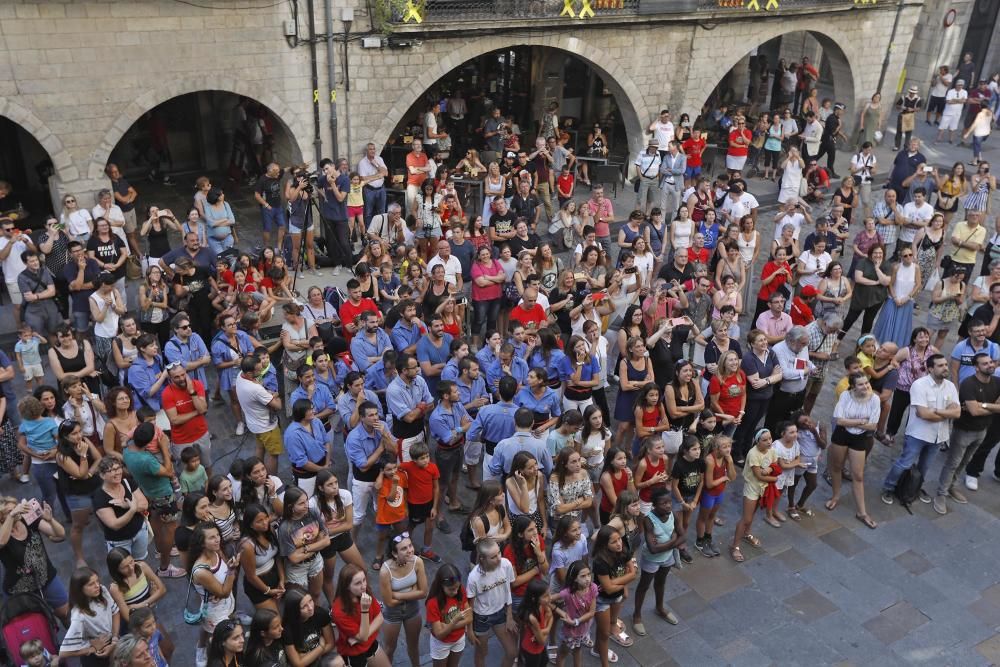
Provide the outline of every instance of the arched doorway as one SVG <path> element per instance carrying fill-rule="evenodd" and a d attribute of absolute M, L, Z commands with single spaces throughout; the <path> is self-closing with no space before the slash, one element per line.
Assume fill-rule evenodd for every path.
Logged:
<path fill-rule="evenodd" d="M 53 205 L 49 182 L 56 173 L 52 158 L 46 148 L 23 126 L 5 116 L 0 117 L 0 160 L 0 214 L 13 216 L 19 228 L 36 229 L 42 227 L 47 216 L 53 212 Z"/>

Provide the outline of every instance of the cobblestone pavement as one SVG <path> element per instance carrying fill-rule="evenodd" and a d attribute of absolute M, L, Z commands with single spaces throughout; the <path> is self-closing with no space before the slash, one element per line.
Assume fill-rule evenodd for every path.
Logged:
<path fill-rule="evenodd" d="M 694 562 L 670 574 L 666 599 L 681 621 L 677 626 L 666 625 L 649 612 L 644 616 L 650 633 L 627 650 L 611 644 L 621 658 L 618 665 L 795 665 L 799 664 L 912 665 L 1000 665 L 1000 580 L 996 555 L 1000 550 L 1000 483 L 985 474 L 967 506 L 951 505 L 948 515 L 938 516 L 928 504 L 916 503 L 911 516 L 897 505 L 889 507 L 878 501 L 877 487 L 901 446 L 901 436 L 892 449 L 877 444 L 867 468 L 868 508 L 879 527 L 872 531 L 854 519 L 853 502 L 846 488 L 840 506 L 831 513 L 822 508 L 831 491 L 822 481 L 811 503 L 816 515 L 773 529 L 757 518 L 753 529 L 764 545 L 759 549 L 743 546 L 747 561 L 737 566 L 726 556 L 709 560 L 696 553 Z M 169 595 L 156 606 L 157 615 L 173 636 L 178 647 L 172 665 L 192 665 L 196 629 L 180 620 L 186 580 L 168 580 Z M 234 425 L 228 410 L 214 406 L 209 414 L 219 469 L 225 469 L 235 457 L 252 454 L 253 440 L 232 436 Z M 436 531 L 434 547 L 444 558 L 465 568 L 468 558 L 458 545 L 459 517 L 448 517 L 456 528 L 449 536 Z M 739 481 L 727 496 L 721 515 L 726 525 L 716 529 L 716 543 L 728 544 L 740 510 Z M 104 547 L 93 521 L 85 539 L 88 560 L 107 582 Z M 971 157 L 967 148 L 926 146 L 930 160 L 941 167 Z M 258 221 L 243 189 L 233 200 L 247 239 Z M 66 580 L 73 567 L 68 545 L 49 545 L 49 552 Z M 833 412 L 833 392 L 827 387 L 812 413 L 823 421 Z M 0 492 L 25 497 L 37 492 L 33 485 L 21 486 L 4 479 L 0 484 Z M 620 220 L 631 208 L 632 192 L 619 193 L 615 208 Z M 322 278 L 301 278 L 302 285 L 345 283 L 345 275 L 333 280 L 328 269 Z M 176 187 L 162 201 L 178 211 L 187 192 Z M 762 213 L 759 228 L 766 241 L 773 235 L 773 215 Z M 374 546 L 372 531 L 361 531 L 360 549 L 370 559 Z M 763 190 L 772 185 L 758 180 L 751 182 L 766 207 L 774 198 Z M 499 665 L 500 649 L 493 639 L 487 665 Z M 878 154 L 884 175 L 894 154 L 882 148 Z M 342 449 L 338 445 L 335 466 L 338 474 L 347 475 Z M 240 586 L 238 605 L 241 612 L 253 612 Z M 831 364 L 829 386 L 843 374 L 840 364 Z M 429 663 L 426 630 L 421 637 L 422 662 Z M 394 663 L 407 664 L 406 652 L 401 644 Z M 932 139 L 932 129 L 921 123 L 917 134 Z M 927 296 L 923 294 L 917 322 L 926 315 Z M 839 172 L 846 175 L 848 155 L 841 153 Z M 927 476 L 934 481 L 941 462 L 940 455 Z M 629 599 L 622 612 L 627 624 L 633 608 Z M 460 489 L 465 505 L 472 503 L 472 491 Z M 995 145 L 987 149 L 986 157 L 1000 157 Z M 150 192 L 151 184 L 138 182 L 139 193 Z M 857 336 L 857 328 L 845 341 L 845 352 Z M 461 664 L 472 665 L 472 651 L 467 651 Z M 282 478 L 290 479 L 286 461 L 282 461 Z M 585 664 L 597 664 L 588 655 Z"/>

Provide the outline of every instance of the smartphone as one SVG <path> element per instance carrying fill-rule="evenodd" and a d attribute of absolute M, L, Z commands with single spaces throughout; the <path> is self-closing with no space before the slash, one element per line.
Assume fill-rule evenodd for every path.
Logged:
<path fill-rule="evenodd" d="M 600 290 L 602 291 L 594 292 L 591 294 L 593 302 L 596 303 L 606 298 L 607 296 L 607 290 Z"/>
<path fill-rule="evenodd" d="M 37 499 L 31 499 L 28 504 L 29 506 L 27 511 L 23 517 L 23 520 L 26 525 L 30 525 L 42 516 L 42 509 L 40 504 Z"/>
<path fill-rule="evenodd" d="M 632 274 L 636 273 L 638 269 L 636 269 L 638 268 L 633 266 L 633 267 L 626 268 L 622 271 L 627 274 Z"/>
<path fill-rule="evenodd" d="M 686 326 L 687 322 L 684 318 L 672 318 L 670 321 L 671 326 L 674 327 L 682 326 Z"/>

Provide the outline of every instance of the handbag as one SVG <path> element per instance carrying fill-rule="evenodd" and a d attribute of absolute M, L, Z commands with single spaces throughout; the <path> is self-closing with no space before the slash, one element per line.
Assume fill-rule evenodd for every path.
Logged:
<path fill-rule="evenodd" d="M 506 301 L 512 306 L 516 305 L 521 300 L 521 295 L 513 281 L 510 281 L 503 284 L 503 295 Z"/>
<path fill-rule="evenodd" d="M 138 280 L 142 278 L 142 268 L 141 263 L 138 257 L 134 255 L 129 255 L 126 260 L 125 265 L 125 271 L 126 277 L 130 280 Z"/>
<path fill-rule="evenodd" d="M 190 610 L 188 606 L 190 595 L 193 589 L 193 574 L 200 569 L 209 569 L 207 565 L 196 565 L 192 570 L 189 580 L 189 585 L 185 601 L 183 613 L 183 618 L 186 624 L 193 625 L 200 625 L 207 614 L 208 592 L 206 590 L 201 597 L 201 602 L 196 611 Z"/>

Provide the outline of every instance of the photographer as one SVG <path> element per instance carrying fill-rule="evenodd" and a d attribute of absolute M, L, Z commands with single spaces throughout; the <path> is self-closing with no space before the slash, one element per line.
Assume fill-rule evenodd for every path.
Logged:
<path fill-rule="evenodd" d="M 319 163 L 322 174 L 319 182 L 322 187 L 320 193 L 321 197 L 320 210 L 323 227 L 323 235 L 327 242 L 327 250 L 335 266 L 333 275 L 338 275 L 341 267 L 351 269 L 353 262 L 353 253 L 348 234 L 346 199 L 350 188 L 347 160 L 343 159 L 338 160 L 336 165 L 330 158 L 325 158 Z"/>
<path fill-rule="evenodd" d="M 316 269 L 314 242 L 314 226 L 310 206 L 314 187 L 310 180 L 310 174 L 304 169 L 297 169 L 285 187 L 285 197 L 289 205 L 288 231 L 292 239 L 292 264 L 295 271 L 300 270 L 301 250 L 304 233 L 305 253 L 308 266 L 312 273 L 317 276 L 323 275 Z"/>

